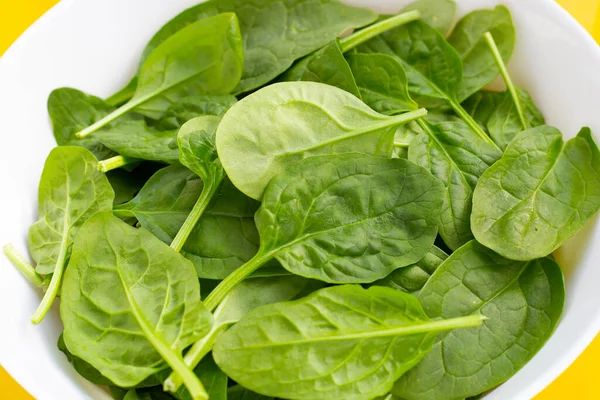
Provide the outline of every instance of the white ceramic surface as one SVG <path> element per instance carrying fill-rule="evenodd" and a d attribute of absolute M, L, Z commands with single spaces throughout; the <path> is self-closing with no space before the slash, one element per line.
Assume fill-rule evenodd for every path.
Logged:
<path fill-rule="evenodd" d="M 156 30 L 178 12 L 199 1 L 192 0 L 64 0 L 33 25 L 0 60 L 0 194 L 0 245 L 12 241 L 20 251 L 26 251 L 26 230 L 36 217 L 36 191 L 44 160 L 54 143 L 46 112 L 46 98 L 53 88 L 71 86 L 99 96 L 108 96 L 126 82 L 135 69 L 142 48 Z M 529 90 L 550 124 L 557 126 L 570 138 L 584 125 L 591 126 L 598 140 L 600 131 L 600 50 L 591 37 L 563 10 L 551 0 L 458 0 L 461 15 L 474 9 L 506 4 L 513 13 L 518 35 L 516 50 L 509 68 L 517 84 Z M 76 374 L 56 347 L 56 341 L 61 329 L 57 306 L 40 326 L 32 326 L 28 321 L 42 295 L 20 275 L 4 257 L 0 255 L 0 363 L 38 400 L 104 399 L 109 397 L 103 390 L 86 382 Z M 600 329 L 600 265 L 600 224 L 593 222 L 583 232 L 569 242 L 558 256 L 566 275 L 567 297 L 564 315 L 553 337 L 531 362 L 509 381 L 485 398 L 497 400 L 530 399 L 560 374 L 585 348 Z M 407 0 L 349 0 L 352 4 L 370 6 L 378 11 L 397 11 Z"/>

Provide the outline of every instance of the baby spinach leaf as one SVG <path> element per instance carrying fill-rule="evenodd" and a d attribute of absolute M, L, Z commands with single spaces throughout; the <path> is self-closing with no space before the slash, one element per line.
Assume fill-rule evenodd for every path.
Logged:
<path fill-rule="evenodd" d="M 228 176 L 237 188 L 252 198 L 261 199 L 269 181 L 291 163 L 311 155 L 356 152 L 389 157 L 392 153 L 394 133 L 399 126 L 426 114 L 425 110 L 419 110 L 393 117 L 386 116 L 373 111 L 357 98 L 345 91 L 327 85 L 311 82 L 286 82 L 268 86 L 246 97 L 231 108 L 218 127 L 216 140 L 219 156 Z"/>
<path fill-rule="evenodd" d="M 394 115 L 403 112 L 417 109 L 418 105 L 411 99 L 408 90 L 408 83 L 406 73 L 400 63 L 394 58 L 386 54 L 372 53 L 370 54 L 349 54 L 347 57 L 348 63 L 356 80 L 356 82 L 362 98 L 365 103 L 376 111 L 386 115 Z"/>
<path fill-rule="evenodd" d="M 274 400 L 273 397 L 268 396 L 264 396 L 260 394 L 251 391 L 241 386 L 237 385 L 229 388 L 227 392 L 228 396 L 227 399 L 230 400 Z"/>
<path fill-rule="evenodd" d="M 402 12 L 406 12 L 415 10 L 419 11 L 421 15 L 420 19 L 440 32 L 444 36 L 449 32 L 454 22 L 456 14 L 456 3 L 452 0 L 418 0 L 409 4 L 403 8 Z"/>
<path fill-rule="evenodd" d="M 179 153 L 177 145 L 177 130 L 165 131 L 160 131 L 154 128 L 148 126 L 146 122 L 142 120 L 136 121 L 128 121 L 120 122 L 114 126 L 105 128 L 101 131 L 95 133 L 94 137 L 107 147 L 125 157 L 153 161 L 168 163 L 172 164 L 179 161 Z"/>
<path fill-rule="evenodd" d="M 173 35 L 190 24 L 220 13 L 235 12 L 238 18 L 243 39 L 244 68 L 242 78 L 233 93 L 247 92 L 259 88 L 279 75 L 289 68 L 295 60 L 313 52 L 324 46 L 346 31 L 370 24 L 376 20 L 377 15 L 369 9 L 352 7 L 333 0 L 254 0 L 250 2 L 246 0 L 214 0 L 201 3 L 184 11 L 163 26 L 149 42 L 142 56 L 142 65 L 154 50 Z M 134 85 L 130 83 L 122 92 L 114 96 L 116 100 L 131 97 L 131 89 Z"/>
<path fill-rule="evenodd" d="M 417 262 L 429 251 L 435 239 L 443 195 L 443 184 L 424 169 L 406 160 L 381 158 L 357 153 L 347 153 L 338 155 L 314 156 L 291 165 L 282 173 L 273 178 L 267 189 L 261 206 L 255 218 L 260 237 L 260 248 L 256 256 L 226 278 L 206 299 L 207 307 L 212 310 L 218 305 L 232 288 L 270 259 L 275 258 L 289 271 L 295 274 L 332 283 L 369 283 L 386 276 L 394 270 Z"/>
<path fill-rule="evenodd" d="M 438 333 L 445 330 L 480 325 L 480 316 L 451 320 L 429 321 L 416 298 L 406 293 L 383 287 L 364 289 L 359 286 L 345 285 L 322 289 L 300 300 L 263 306 L 252 311 L 217 339 L 213 352 L 214 359 L 226 374 L 245 387 L 262 394 L 292 399 L 368 399 L 388 393 L 396 379 L 419 362 L 432 346 Z"/>
<path fill-rule="evenodd" d="M 178 134 L 178 146 L 180 150 L 179 161 L 199 176 L 203 180 L 202 192 L 171 244 L 176 251 L 180 251 L 202 215 L 214 196 L 225 177 L 225 173 L 218 158 L 215 146 L 215 132 L 222 118 L 217 116 L 201 116 L 189 121 L 183 125 Z"/>
<path fill-rule="evenodd" d="M 473 191 L 481 174 L 502 156 L 501 151 L 483 140 L 469 129 L 462 121 L 456 122 L 444 122 L 434 125 L 420 120 L 420 125 L 424 132 L 412 140 L 408 152 L 409 160 L 427 169 L 436 177 L 441 180 L 445 187 L 444 200 L 439 224 L 439 234 L 450 249 L 455 250 L 473 238 L 470 223 Z"/>
<path fill-rule="evenodd" d="M 542 126 L 521 132 L 507 147 L 502 158 L 482 175 L 474 192 L 471 225 L 476 240 L 507 258 L 519 260 L 528 260 L 547 256 L 583 227 L 600 208 L 600 152 L 588 128 L 583 128 L 577 137 L 563 143 L 561 132 L 550 126 Z"/>
<path fill-rule="evenodd" d="M 482 90 L 475 93 L 461 104 L 464 108 L 482 128 L 487 129 L 488 122 L 491 116 L 505 99 L 505 93 L 493 91 Z"/>
<path fill-rule="evenodd" d="M 399 290 L 416 295 L 423 287 L 430 277 L 441 264 L 449 256 L 437 247 L 433 246 L 427 254 L 418 262 L 408 267 L 397 269 L 383 279 L 374 282 L 372 286 L 386 286 L 394 289 Z"/>
<path fill-rule="evenodd" d="M 493 113 L 491 114 L 487 123 L 488 132 L 494 141 L 500 148 L 504 150 L 517 134 L 524 130 L 517 108 L 513 99 L 509 93 L 504 93 L 500 102 Z M 528 92 L 522 89 L 517 88 L 516 93 L 523 111 L 523 116 L 528 127 L 532 128 L 544 125 L 545 121 L 543 116 L 534 103 Z"/>
<path fill-rule="evenodd" d="M 77 137 L 82 138 L 133 110 L 152 119 L 160 119 L 168 108 L 176 101 L 191 95 L 202 94 L 222 95 L 227 94 L 236 86 L 240 79 L 243 65 L 242 43 L 237 19 L 234 13 L 226 13 L 198 21 L 185 27 L 163 42 L 150 54 L 141 67 L 135 93 L 129 101 L 110 114 L 77 133 Z"/>
<path fill-rule="evenodd" d="M 181 353 L 187 346 L 201 338 L 209 331 L 213 319 L 200 300 L 199 284 L 192 264 L 145 230 L 135 229 L 106 212 L 93 215 L 80 230 L 75 242 L 63 285 L 61 301 L 61 316 L 64 326 L 64 341 L 71 353 L 89 363 L 108 379 L 122 387 L 133 387 L 168 366 L 182 376 L 187 388 L 195 398 L 207 399 L 200 380 L 183 363 Z M 123 352 L 122 345 L 126 341 L 129 351 Z"/>
<path fill-rule="evenodd" d="M 195 343 L 186 354 L 184 358 L 185 363 L 192 368 L 196 365 L 211 351 L 216 339 L 226 330 L 252 310 L 260 306 L 294 299 L 299 294 L 309 285 L 310 280 L 297 276 L 289 275 L 287 276 L 279 276 L 248 279 L 238 285 L 224 300 L 214 312 L 214 322 L 210 332 L 201 340 Z M 177 390 L 181 384 L 181 378 L 175 374 L 171 375 L 164 384 L 165 390 L 173 392 Z"/>
<path fill-rule="evenodd" d="M 59 337 L 57 345 L 58 349 L 63 353 L 76 371 L 80 375 L 87 380 L 97 385 L 108 386 L 114 384 L 109 379 L 105 377 L 95 368 L 90 364 L 78 357 L 72 355 L 67 348 L 64 342 L 63 333 Z"/>
<path fill-rule="evenodd" d="M 170 106 L 159 121 L 158 126 L 159 130 L 167 130 L 180 129 L 183 124 L 192 119 L 204 115 L 208 115 L 223 116 L 227 110 L 238 101 L 234 96 L 228 95 L 215 96 L 211 95 L 196 95 L 182 98 Z"/>
<path fill-rule="evenodd" d="M 30 227 L 28 236 L 29 250 L 36 263 L 36 272 L 45 275 L 53 275 L 50 284 L 39 307 L 32 317 L 32 323 L 39 323 L 45 317 L 60 289 L 63 273 L 67 263 L 73 241 L 78 231 L 85 221 L 98 211 L 111 210 L 114 198 L 114 193 L 107 178 L 97 170 L 97 160 L 89 150 L 80 147 L 62 146 L 53 149 L 46 160 L 38 191 L 38 220 Z"/>
<path fill-rule="evenodd" d="M 497 42 L 499 52 L 502 58 L 506 63 L 510 59 L 515 45 L 515 30 L 510 12 L 505 6 L 500 5 L 491 10 L 477 10 L 468 14 L 461 19 L 449 37 L 448 42 L 456 49 L 462 61 L 463 69 L 462 81 L 456 92 L 456 96 L 459 101 L 463 101 L 492 81 L 498 75 L 499 70 L 489 49 L 484 36 L 485 32 L 490 32 Z"/>
<path fill-rule="evenodd" d="M 484 315 L 490 318 L 479 327 L 467 330 L 458 330 L 442 334 L 433 348 L 416 367 L 403 376 L 395 385 L 393 393 L 401 398 L 409 400 L 430 400 L 461 399 L 478 394 L 496 386 L 512 376 L 530 360 L 550 337 L 559 319 L 564 304 L 564 284 L 561 270 L 553 260 L 546 258 L 525 262 L 508 260 L 472 240 L 451 255 L 436 271 L 419 294 L 419 298 L 427 315 L 431 318 L 453 318 L 471 315 Z"/>

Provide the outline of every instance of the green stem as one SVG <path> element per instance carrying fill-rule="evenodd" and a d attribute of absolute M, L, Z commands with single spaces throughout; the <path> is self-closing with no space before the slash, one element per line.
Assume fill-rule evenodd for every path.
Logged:
<path fill-rule="evenodd" d="M 106 173 L 106 172 L 137 162 L 138 160 L 134 158 L 126 157 L 118 155 L 108 159 L 98 162 L 98 171 Z"/>
<path fill-rule="evenodd" d="M 106 103 L 111 106 L 114 107 L 120 106 L 130 100 L 134 95 L 137 88 L 137 77 L 134 77 L 127 85 L 118 92 L 114 94 L 105 100 Z"/>
<path fill-rule="evenodd" d="M 511 79 L 505 64 L 500 53 L 498 48 L 490 32 L 486 32 L 484 36 L 492 53 L 501 75 L 513 100 L 521 123 L 524 130 L 529 129 L 529 125 L 524 115 L 523 109 L 516 89 Z"/>
<path fill-rule="evenodd" d="M 43 281 L 41 277 L 37 274 L 35 270 L 30 263 L 28 263 L 24 257 L 15 249 L 13 245 L 9 243 L 3 247 L 3 252 L 7 257 L 20 272 L 28 278 L 38 287 L 43 287 Z"/>
<path fill-rule="evenodd" d="M 449 98 L 448 101 L 450 105 L 453 109 L 458 115 L 471 129 L 473 131 L 484 140 L 493 146 L 497 149 L 500 150 L 498 146 L 494 142 L 483 130 L 476 121 L 475 121 L 455 98 Z"/>
<path fill-rule="evenodd" d="M 422 16 L 418 10 L 415 10 L 397 15 L 374 24 L 358 31 L 346 37 L 339 40 L 340 47 L 342 52 L 346 52 L 371 39 L 381 34 L 394 28 L 412 21 L 419 19 Z"/>
<path fill-rule="evenodd" d="M 404 148 L 408 148 L 409 147 L 409 143 L 401 142 L 399 142 L 395 141 L 394 143 L 394 147 Z"/>
<path fill-rule="evenodd" d="M 226 323 L 222 325 L 214 326 L 212 330 L 203 338 L 194 344 L 184 356 L 184 362 L 190 369 L 194 369 L 200 362 L 212 349 L 219 334 L 226 330 L 228 326 Z M 176 373 L 172 372 L 164 383 L 163 386 L 163 390 L 175 393 L 178 391 L 183 382 L 180 376 Z"/>
<path fill-rule="evenodd" d="M 170 246 L 178 252 L 180 252 L 192 231 L 216 192 L 223 179 L 221 174 L 221 177 L 217 179 L 207 179 L 204 184 L 201 194 L 187 218 L 175 237 Z"/>
<path fill-rule="evenodd" d="M 272 258 L 274 254 L 270 253 L 262 254 L 260 250 L 254 257 L 230 274 L 222 281 L 219 284 L 207 297 L 204 301 L 204 304 L 207 309 L 212 312 L 238 284 L 255 271 L 263 264 Z"/>

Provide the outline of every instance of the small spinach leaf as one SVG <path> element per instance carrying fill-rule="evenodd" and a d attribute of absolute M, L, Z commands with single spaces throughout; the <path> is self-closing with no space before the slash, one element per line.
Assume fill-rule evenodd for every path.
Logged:
<path fill-rule="evenodd" d="M 171 105 L 163 115 L 158 124 L 158 129 L 163 130 L 167 130 L 180 129 L 183 124 L 192 119 L 204 115 L 208 115 L 223 116 L 229 108 L 235 104 L 237 100 L 234 96 L 228 95 L 217 96 L 209 95 L 198 95 L 194 96 L 185 97 Z"/>
<path fill-rule="evenodd" d="M 482 90 L 475 93 L 461 104 L 464 108 L 482 128 L 487 129 L 488 121 L 505 98 L 505 93 L 493 91 Z"/>
<path fill-rule="evenodd" d="M 63 285 L 60 310 L 64 328 L 64 341 L 71 353 L 89 363 L 108 379 L 122 387 L 133 387 L 168 366 L 182 376 L 188 390 L 197 398 L 206 398 L 202 384 L 183 362 L 180 354 L 187 346 L 201 338 L 209 331 L 213 319 L 200 300 L 199 284 L 192 264 L 145 230 L 135 229 L 106 212 L 93 215 L 80 230 L 75 242 Z M 123 353 L 122 342 L 128 342 L 128 351 Z"/>
<path fill-rule="evenodd" d="M 519 260 L 528 260 L 547 256 L 583 227 L 600 208 L 600 152 L 588 128 L 584 128 L 576 137 L 563 144 L 562 133 L 550 126 L 543 126 L 520 132 L 508 146 L 501 159 L 482 175 L 474 192 L 471 225 L 476 240 L 507 258 Z"/>
<path fill-rule="evenodd" d="M 406 293 L 383 287 L 364 289 L 359 286 L 346 285 L 322 289 L 300 300 L 263 306 L 252 311 L 217 339 L 213 353 L 216 362 L 233 380 L 254 391 L 267 395 L 292 399 L 368 399 L 388 393 L 396 379 L 419 362 L 432 346 L 438 333 L 449 329 L 476 326 L 480 323 L 479 317 L 444 321 L 429 321 L 416 298 Z"/>
<path fill-rule="evenodd" d="M 442 334 L 433 348 L 416 367 L 403 376 L 395 385 L 393 393 L 401 398 L 409 400 L 431 400 L 460 399 L 478 394 L 496 386 L 512 376 L 530 360 L 550 337 L 559 319 L 564 304 L 564 284 L 561 270 L 553 260 L 546 258 L 525 262 L 508 260 L 472 240 L 451 255 L 435 272 L 418 295 L 429 318 L 453 318 L 471 315 L 484 315 L 489 318 L 480 327 L 467 330 L 458 330 Z"/>
<path fill-rule="evenodd" d="M 228 176 L 237 188 L 250 197 L 260 199 L 269 181 L 291 163 L 311 155 L 356 152 L 390 157 L 392 153 L 394 133 L 399 126 L 424 115 L 426 111 L 420 110 L 393 117 L 386 116 L 373 111 L 357 98 L 345 91 L 323 84 L 311 82 L 286 82 L 268 86 L 246 97 L 231 108 L 219 126 L 216 139 L 219 156 Z"/>
<path fill-rule="evenodd" d="M 240 79 L 243 65 L 242 43 L 237 19 L 234 13 L 226 13 L 198 21 L 187 26 L 166 40 L 151 53 L 141 67 L 135 93 L 129 101 L 105 117 L 77 133 L 77 137 L 83 138 L 129 112 L 134 111 L 153 119 L 160 119 L 168 108 L 176 101 L 188 96 L 198 94 L 209 94 L 218 95 L 227 94 L 236 86 Z"/>
<path fill-rule="evenodd" d="M 456 122 L 444 122 L 434 125 L 423 121 L 419 121 L 421 128 L 425 131 L 412 141 L 408 151 L 409 160 L 427 169 L 436 177 L 441 180 L 445 187 L 444 202 L 440 219 L 439 232 L 445 243 L 450 249 L 455 250 L 473 238 L 470 225 L 473 191 L 481 174 L 503 155 L 497 148 L 482 140 L 469 129 L 462 121 Z"/>
<path fill-rule="evenodd" d="M 36 272 L 45 275 L 52 275 L 50 284 L 39 307 L 32 317 L 32 323 L 39 323 L 45 317 L 60 289 L 63 273 L 67 263 L 73 241 L 80 227 L 97 211 L 111 211 L 114 198 L 114 193 L 106 176 L 97 170 L 97 160 L 91 152 L 81 147 L 63 146 L 53 149 L 47 158 L 39 185 L 38 202 L 38 220 L 30 227 L 28 237 L 29 250 L 36 263 Z"/>

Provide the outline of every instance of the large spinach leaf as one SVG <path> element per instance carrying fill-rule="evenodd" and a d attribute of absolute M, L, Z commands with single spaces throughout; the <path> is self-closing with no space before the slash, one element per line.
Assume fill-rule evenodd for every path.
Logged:
<path fill-rule="evenodd" d="M 111 210 L 114 197 L 114 193 L 107 178 L 97 170 L 97 160 L 91 152 L 81 147 L 62 146 L 51 150 L 44 166 L 38 192 L 38 220 L 30 227 L 28 236 L 29 250 L 36 263 L 36 272 L 45 275 L 52 274 L 50 284 L 39 307 L 32 317 L 32 323 L 39 323 L 43 319 L 59 292 L 64 270 L 68 261 L 72 243 L 80 227 L 96 212 Z"/>
<path fill-rule="evenodd" d="M 238 189 L 252 198 L 261 199 L 268 182 L 290 163 L 312 155 L 354 152 L 385 156 L 392 156 L 394 134 L 398 126 L 425 115 L 425 110 L 419 110 L 393 117 L 386 116 L 373 111 L 357 98 L 345 91 L 323 84 L 311 82 L 286 82 L 268 86 L 243 99 L 230 109 L 219 126 L 216 139 L 219 156 L 228 176 Z"/>
<path fill-rule="evenodd" d="M 543 126 L 520 132 L 508 146 L 501 159 L 482 175 L 474 192 L 471 225 L 476 240 L 507 258 L 519 260 L 528 260 L 547 256 L 577 232 L 600 209 L 600 152 L 588 128 L 584 128 L 576 137 L 563 144 L 562 133 L 553 127 Z"/>
<path fill-rule="evenodd" d="M 409 400 L 430 400 L 461 399 L 479 394 L 501 383 L 513 375 L 529 361 L 550 337 L 559 319 L 564 304 L 564 286 L 562 273 L 558 265 L 552 260 L 547 258 L 526 262 L 507 260 L 473 240 L 453 253 L 436 271 L 418 295 L 429 318 L 453 318 L 470 315 L 483 315 L 489 318 L 478 328 L 444 333 L 423 360 L 396 383 L 393 392 L 401 398 Z"/>
<path fill-rule="evenodd" d="M 295 60 L 313 52 L 324 46 L 346 31 L 366 25 L 375 21 L 378 16 L 369 9 L 351 7 L 334 0 L 211 0 L 199 4 L 184 11 L 167 23 L 155 34 L 146 47 L 142 56 L 141 66 L 155 49 L 183 28 L 197 21 L 220 13 L 235 12 L 238 18 L 243 39 L 244 68 L 241 80 L 233 92 L 238 93 L 250 91 L 262 86 L 289 68 Z M 123 90 L 112 97 L 112 103 L 117 103 L 130 98 L 135 90 L 138 78 L 134 78 Z"/>
<path fill-rule="evenodd" d="M 456 96 L 459 101 L 464 100 L 491 82 L 498 75 L 499 70 L 489 49 L 484 36 L 486 32 L 491 33 L 497 42 L 499 53 L 504 61 L 508 62 L 512 54 L 515 43 L 515 31 L 510 12 L 505 6 L 500 5 L 491 10 L 477 10 L 468 14 L 460 20 L 447 41 L 456 49 L 461 58 L 463 67 L 462 81 L 456 92 Z"/>
<path fill-rule="evenodd" d="M 419 261 L 434 244 L 443 194 L 443 184 L 422 168 L 404 159 L 387 159 L 356 153 L 343 154 L 311 157 L 289 166 L 286 170 L 271 181 L 255 218 L 261 240 L 257 255 L 225 279 L 206 299 L 207 307 L 212 310 L 219 304 L 232 288 L 270 259 L 275 258 L 289 271 L 295 274 L 334 283 L 368 283 L 384 277 L 396 269 Z"/>
<path fill-rule="evenodd" d="M 199 380 L 183 362 L 181 353 L 187 346 L 201 338 L 209 331 L 212 317 L 200 300 L 199 284 L 192 264 L 145 230 L 136 229 L 122 222 L 108 212 L 98 213 L 88 220 L 80 230 L 75 242 L 63 285 L 60 310 L 64 328 L 64 341 L 70 352 L 90 364 L 111 381 L 122 387 L 133 387 L 168 366 L 182 376 L 186 386 L 194 398 L 207 399 L 206 394 Z M 124 352 L 121 346 L 126 341 L 128 351 Z"/>
<path fill-rule="evenodd" d="M 434 343 L 438 332 L 456 328 L 476 326 L 480 324 L 480 315 L 452 320 L 429 321 L 416 298 L 406 293 L 383 287 L 364 289 L 359 286 L 346 285 L 326 288 L 300 300 L 263 306 L 251 312 L 217 339 L 213 352 L 214 359 L 227 375 L 245 387 L 262 394 L 292 399 L 368 399 L 388 393 L 395 380 L 421 360 Z"/>
<path fill-rule="evenodd" d="M 198 95 L 194 96 L 185 97 L 171 105 L 164 114 L 158 124 L 159 130 L 167 130 L 180 129 L 183 124 L 192 119 L 204 115 L 208 115 L 223 116 L 227 110 L 238 101 L 234 96 L 228 95 L 215 96 L 211 95 Z"/>
<path fill-rule="evenodd" d="M 76 134 L 78 138 L 83 138 L 129 112 L 134 111 L 154 119 L 160 119 L 170 106 L 179 99 L 195 94 L 210 94 L 217 95 L 228 94 L 237 84 L 241 76 L 243 64 L 242 44 L 237 17 L 231 13 L 225 13 L 195 22 L 177 32 L 162 43 L 150 54 L 141 67 L 135 93 L 129 101 L 113 112 Z"/>
<path fill-rule="evenodd" d="M 470 225 L 470 219 L 472 207 L 472 195 L 478 180 L 482 173 L 502 156 L 502 152 L 482 139 L 471 131 L 468 126 L 461 121 L 455 122 L 442 122 L 434 125 L 424 121 L 419 122 L 424 132 L 411 141 L 408 153 L 408 159 L 429 170 L 432 174 L 443 182 L 445 187 L 444 202 L 440 219 L 439 232 L 444 241 L 449 248 L 453 251 L 473 238 Z"/>
<path fill-rule="evenodd" d="M 309 280 L 297 276 L 290 275 L 286 276 L 279 276 L 247 279 L 235 288 L 224 300 L 214 312 L 214 322 L 210 332 L 202 339 L 194 344 L 186 354 L 184 360 L 187 365 L 193 368 L 211 351 L 217 338 L 232 325 L 236 323 L 244 316 L 252 310 L 260 306 L 294 299 L 299 294 L 303 292 L 305 288 L 309 287 Z M 172 373 L 165 383 L 164 389 L 172 392 L 177 391 L 182 382 L 180 377 Z"/>
<path fill-rule="evenodd" d="M 394 289 L 399 290 L 416 295 L 423 287 L 434 272 L 448 256 L 445 252 L 434 245 L 427 254 L 418 262 L 408 267 L 397 269 L 383 279 L 374 282 L 372 285 L 379 286 L 386 286 Z"/>

